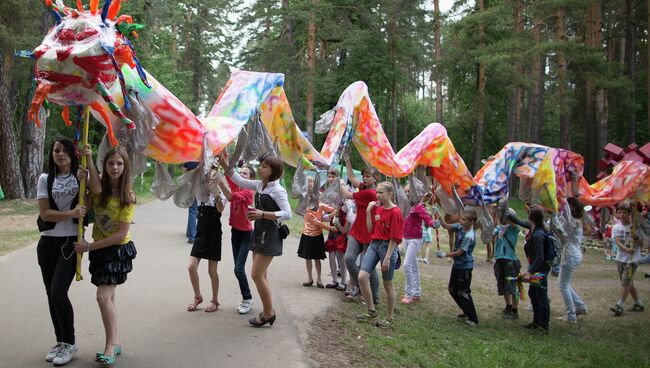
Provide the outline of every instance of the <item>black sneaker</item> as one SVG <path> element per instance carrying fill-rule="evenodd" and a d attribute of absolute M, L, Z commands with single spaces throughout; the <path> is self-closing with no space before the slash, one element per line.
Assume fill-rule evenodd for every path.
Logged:
<path fill-rule="evenodd" d="M 618 304 L 616 304 L 610 308 L 610 311 L 614 312 L 614 315 L 617 316 L 617 317 L 622 315 L 624 311 L 623 307 Z"/>

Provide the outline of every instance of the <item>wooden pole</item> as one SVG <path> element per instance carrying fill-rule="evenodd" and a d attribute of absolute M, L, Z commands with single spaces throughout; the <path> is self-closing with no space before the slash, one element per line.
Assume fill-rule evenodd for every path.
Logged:
<path fill-rule="evenodd" d="M 89 121 L 90 114 L 89 105 L 84 106 L 83 115 L 84 121 L 82 129 L 82 138 L 81 145 L 83 149 L 88 143 Z M 86 179 L 84 176 L 80 181 L 79 200 L 79 205 L 85 205 Z M 84 279 L 81 274 L 81 269 L 83 253 L 77 253 L 76 264 L 76 281 L 80 281 Z M 83 219 L 79 219 L 78 224 L 78 237 L 77 241 L 80 242 L 84 237 L 84 230 Z M 85 155 L 82 155 L 81 160 L 81 167 L 87 170 L 87 160 Z M 76 176 L 76 173 L 72 174 Z"/>

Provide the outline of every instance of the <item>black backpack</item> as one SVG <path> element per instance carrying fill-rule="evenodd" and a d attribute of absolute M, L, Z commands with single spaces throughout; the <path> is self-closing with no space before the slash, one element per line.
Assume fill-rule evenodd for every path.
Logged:
<path fill-rule="evenodd" d="M 548 232 L 544 231 L 544 259 L 551 268 L 556 267 L 560 265 L 561 260 L 562 244 L 555 234 L 552 232 Z"/>

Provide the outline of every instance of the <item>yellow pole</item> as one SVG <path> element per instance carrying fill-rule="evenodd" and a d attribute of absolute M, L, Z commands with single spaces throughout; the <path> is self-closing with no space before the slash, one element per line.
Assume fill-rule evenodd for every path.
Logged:
<path fill-rule="evenodd" d="M 82 133 L 81 148 L 85 147 L 88 143 L 89 119 L 90 116 L 89 105 L 84 106 L 83 115 L 84 121 L 82 129 Z M 78 200 L 79 205 L 85 205 L 86 179 L 85 177 L 80 180 L 79 202 Z M 76 281 L 84 280 L 81 274 L 81 269 L 83 253 L 77 253 L 76 264 Z M 84 232 L 83 219 L 79 219 L 78 226 L 78 242 L 81 242 L 84 237 Z M 87 170 L 87 160 L 85 155 L 82 155 L 81 160 L 81 167 Z"/>

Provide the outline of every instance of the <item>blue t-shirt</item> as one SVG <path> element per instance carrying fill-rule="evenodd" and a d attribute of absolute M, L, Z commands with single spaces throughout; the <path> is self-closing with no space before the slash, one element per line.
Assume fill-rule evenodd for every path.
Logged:
<path fill-rule="evenodd" d="M 183 164 L 183 166 L 187 171 L 192 170 L 198 167 L 199 163 L 200 162 L 187 162 Z"/>
<path fill-rule="evenodd" d="M 519 231 L 518 227 L 513 224 L 505 227 L 502 225 L 497 225 L 493 234 L 497 236 L 494 251 L 494 258 L 498 259 L 518 260 L 515 250 L 515 247 L 517 243 Z"/>
<path fill-rule="evenodd" d="M 474 265 L 474 260 L 472 254 L 474 248 L 476 244 L 475 233 L 473 228 L 466 233 L 460 224 L 454 224 L 451 231 L 455 231 L 457 234 L 454 251 L 461 249 L 465 252 L 460 256 L 454 257 L 453 268 L 460 269 L 473 269 Z"/>

